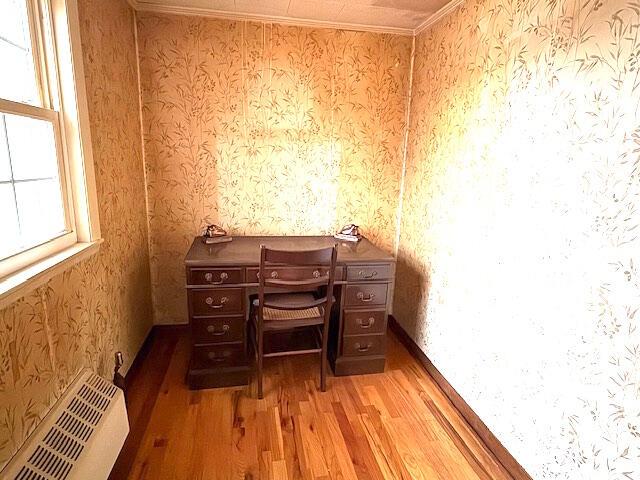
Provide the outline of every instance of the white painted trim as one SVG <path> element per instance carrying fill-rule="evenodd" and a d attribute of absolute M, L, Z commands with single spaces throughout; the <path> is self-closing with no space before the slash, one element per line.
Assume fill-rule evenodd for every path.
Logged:
<path fill-rule="evenodd" d="M 417 35 L 449 14 L 458 7 L 463 4 L 465 0 L 452 0 L 437 11 L 415 29 L 377 25 L 368 25 L 297 18 L 272 15 L 237 12 L 233 12 L 204 8 L 178 6 L 160 5 L 148 3 L 144 0 L 125 0 L 134 10 L 168 14 L 201 16 L 232 20 L 244 20 L 307 27 L 339 29 L 413 36 Z"/>
<path fill-rule="evenodd" d="M 147 264 L 148 273 L 150 279 L 152 274 L 151 267 L 152 243 L 152 237 L 150 221 L 149 193 L 149 184 L 147 170 L 147 160 L 144 133 L 143 100 L 143 94 L 140 64 L 140 60 L 139 39 L 137 25 L 137 12 L 134 8 L 132 13 L 136 56 L 136 68 L 138 92 L 138 104 L 140 133 L 142 170 L 144 182 L 145 208 L 145 216 L 147 232 L 147 251 L 149 256 Z M 152 307 L 152 324 L 155 324 L 155 309 Z"/>
<path fill-rule="evenodd" d="M 447 4 L 445 5 L 432 15 L 413 31 L 413 35 L 415 36 L 419 34 L 431 26 L 438 22 L 443 18 L 448 15 L 464 3 L 464 0 L 452 0 Z"/>
<path fill-rule="evenodd" d="M 43 120 L 53 123 L 58 122 L 58 113 L 54 110 L 17 102 L 0 98 L 0 112 L 23 116 L 27 116 L 34 119 Z"/>
<path fill-rule="evenodd" d="M 77 243 L 70 247 L 60 252 L 45 258 L 19 271 L 4 278 L 0 282 L 0 311 L 45 283 L 55 276 L 61 273 L 81 261 L 98 252 L 102 240 L 86 243 Z"/>
<path fill-rule="evenodd" d="M 75 224 L 79 242 L 91 242 L 100 238 L 101 234 L 99 219 L 99 211 L 94 166 L 92 143 L 83 61 L 77 0 L 50 0 L 52 11 L 54 36 L 59 77 L 62 108 L 69 173 L 74 200 Z"/>
<path fill-rule="evenodd" d="M 335 22 L 269 15 L 249 13 L 224 11 L 204 8 L 159 5 L 146 3 L 142 1 L 127 0 L 137 11 L 147 11 L 157 13 L 200 16 L 217 18 L 221 19 L 262 22 L 305 27 L 338 29 L 412 36 L 414 31 L 412 28 L 406 28 L 348 23 Z"/>
<path fill-rule="evenodd" d="M 0 286 L 4 279 L 19 271 L 39 262 L 43 259 L 66 249 L 78 243 L 75 231 L 64 231 L 53 237 L 42 241 L 42 242 L 29 245 L 24 249 L 0 261 Z"/>
<path fill-rule="evenodd" d="M 411 117 L 411 108 L 413 92 L 413 82 L 416 40 L 416 36 L 412 36 L 412 44 L 409 77 L 409 86 L 407 100 L 405 119 L 405 129 L 403 143 L 403 150 L 402 171 L 401 176 L 399 198 L 396 216 L 396 228 L 395 237 L 394 254 L 397 260 L 401 236 L 401 226 L 406 176 L 407 159 Z"/>

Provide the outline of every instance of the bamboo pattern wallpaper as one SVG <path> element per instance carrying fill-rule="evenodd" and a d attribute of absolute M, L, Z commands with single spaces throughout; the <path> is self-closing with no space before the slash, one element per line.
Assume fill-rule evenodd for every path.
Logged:
<path fill-rule="evenodd" d="M 637 323 L 640 304 L 640 247 L 639 106 L 640 4 L 621 0 L 466 0 L 463 7 L 416 38 L 408 153 L 399 249 L 399 262 L 394 314 L 444 375 L 534 479 L 640 479 L 640 330 Z"/>
<path fill-rule="evenodd" d="M 331 234 L 345 223 L 358 223 L 375 243 L 391 251 L 394 247 L 403 156 L 412 39 L 408 37 L 327 29 L 314 29 L 272 24 L 139 12 L 138 27 L 151 243 L 151 262 L 155 323 L 182 323 L 187 321 L 183 259 L 190 244 L 205 223 L 219 223 L 232 234 Z"/>
<path fill-rule="evenodd" d="M 81 33 L 102 233 L 104 241 L 98 254 L 66 271 L 32 293 L 0 312 L 0 470 L 19 447 L 81 368 L 88 366 L 108 378 L 112 375 L 114 352 L 122 350 L 128 367 L 152 324 L 144 177 L 137 79 L 133 13 L 124 0 L 79 0 Z"/>
<path fill-rule="evenodd" d="M 139 56 L 136 60 L 133 13 L 124 0 L 78 0 L 102 229 L 105 240 L 99 254 L 74 267 L 0 313 L 0 467 L 9 459 L 83 365 L 109 377 L 115 350 L 122 350 L 131 362 L 149 329 L 153 312 L 157 323 L 185 322 L 183 256 L 204 222 L 219 222 L 233 234 L 327 234 L 348 221 L 358 223 L 378 245 L 393 251 L 399 233 L 395 315 L 438 368 L 534 479 L 640 479 L 640 332 L 636 321 L 639 307 L 640 107 L 640 5 L 624 0 L 472 0 L 416 38 L 404 187 L 402 181 L 412 44 L 409 37 L 192 17 L 140 13 L 137 20 Z M 140 63 L 145 168 L 138 106 L 137 59 Z"/>

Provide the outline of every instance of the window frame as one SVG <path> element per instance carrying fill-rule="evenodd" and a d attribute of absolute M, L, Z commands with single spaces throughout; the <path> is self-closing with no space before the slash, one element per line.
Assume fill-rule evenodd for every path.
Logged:
<path fill-rule="evenodd" d="M 64 220 L 65 230 L 51 239 L 31 245 L 24 249 L 0 260 L 0 278 L 5 277 L 28 266 L 36 261 L 54 253 L 74 245 L 77 241 L 73 212 L 73 197 L 70 191 L 68 169 L 63 147 L 62 130 L 59 119 L 59 112 L 30 105 L 11 101 L 0 98 L 0 112 L 50 122 L 53 128 L 58 172 L 58 177 L 60 184 L 62 198 L 64 205 Z"/>
<path fill-rule="evenodd" d="M 42 107 L 0 98 L 0 111 L 48 121 L 53 125 L 57 153 L 59 176 L 64 205 L 66 232 L 50 240 L 17 253 L 0 261 L 0 308 L 22 296 L 67 268 L 97 251 L 101 242 L 94 168 L 91 144 L 91 138 L 81 45 L 77 0 L 26 0 L 34 66 Z"/>

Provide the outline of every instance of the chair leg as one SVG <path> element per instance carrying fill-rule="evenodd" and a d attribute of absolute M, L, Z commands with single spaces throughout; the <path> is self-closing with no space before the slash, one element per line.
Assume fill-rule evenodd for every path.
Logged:
<path fill-rule="evenodd" d="M 326 354 L 323 350 L 322 354 L 321 365 L 321 370 L 320 389 L 323 392 L 327 391 L 326 390 Z"/>
<path fill-rule="evenodd" d="M 326 390 L 326 385 L 327 363 L 327 355 L 328 333 L 328 329 L 325 324 L 325 328 L 323 328 L 322 340 L 321 363 L 321 369 L 320 390 L 325 393 Z"/>
<path fill-rule="evenodd" d="M 258 355 L 257 361 L 258 393 L 258 399 L 263 399 L 263 335 L 262 328 L 258 327 L 257 337 Z"/>

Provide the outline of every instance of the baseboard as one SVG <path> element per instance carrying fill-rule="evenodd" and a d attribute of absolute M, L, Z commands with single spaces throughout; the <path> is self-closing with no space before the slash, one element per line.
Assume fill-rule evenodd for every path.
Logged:
<path fill-rule="evenodd" d="M 124 376 L 125 392 L 129 389 L 132 379 L 137 376 L 141 365 L 148 354 L 156 332 L 155 326 L 152 326 L 142 344 L 129 368 Z"/>
<path fill-rule="evenodd" d="M 125 381 L 125 393 L 127 392 L 133 380 L 138 374 L 141 366 L 148 355 L 153 341 L 159 330 L 185 329 L 185 325 L 152 325 L 152 326 L 130 367 L 124 377 Z"/>
<path fill-rule="evenodd" d="M 173 331 L 184 331 L 188 326 L 153 325 L 125 376 L 125 395 L 127 402 L 127 410 L 131 430 L 110 475 L 109 480 L 117 480 L 128 478 L 134 460 L 151 417 L 154 406 L 157 399 L 176 347 L 179 335 L 174 335 Z"/>
<path fill-rule="evenodd" d="M 431 376 L 442 391 L 482 441 L 515 480 L 532 480 L 532 478 L 501 443 L 472 409 L 444 377 L 393 316 L 389 316 L 389 327 L 396 335 L 406 348 Z"/>

